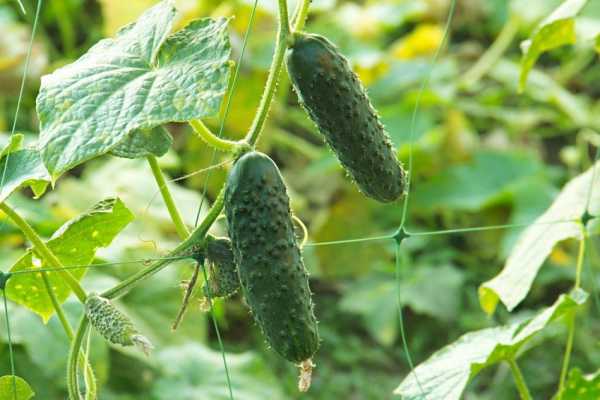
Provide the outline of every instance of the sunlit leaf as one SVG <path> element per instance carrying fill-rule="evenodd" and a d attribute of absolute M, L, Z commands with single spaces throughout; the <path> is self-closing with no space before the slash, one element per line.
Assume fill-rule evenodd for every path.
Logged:
<path fill-rule="evenodd" d="M 29 385 L 24 379 L 17 376 L 7 375 L 0 377 L 0 400 L 28 400 L 32 398 L 35 394 L 31 387 Z"/>
<path fill-rule="evenodd" d="M 566 0 L 536 28 L 530 39 L 522 43 L 523 53 L 520 81 L 520 89 L 524 90 L 529 72 L 534 65 L 541 54 L 548 51 L 561 46 L 575 43 L 576 39 L 575 28 L 575 21 L 574 17 L 581 11 L 586 4 L 588 0 Z"/>
<path fill-rule="evenodd" d="M 45 167 L 37 150 L 33 149 L 23 149 L 8 154 L 0 160 L 0 203 L 8 198 L 12 192 L 22 187 L 30 186 L 37 197 L 43 194 L 50 180 L 49 174 Z"/>
<path fill-rule="evenodd" d="M 594 168 L 590 168 L 588 171 L 578 176 L 567 183 L 548 210 L 522 233 L 512 251 L 502 271 L 497 276 L 481 285 L 479 292 L 481 306 L 488 313 L 493 313 L 500 299 L 510 311 L 514 309 L 527 295 L 536 276 L 544 261 L 558 242 L 570 238 L 581 238 L 582 228 L 578 219 L 582 217 L 589 197 L 590 201 L 590 214 L 597 215 L 600 211 L 600 193 L 598 189 L 600 181 L 600 174 L 596 174 L 595 182 L 592 183 Z M 600 161 L 595 166 L 600 169 Z"/>
<path fill-rule="evenodd" d="M 43 159 L 54 180 L 72 167 L 113 149 L 135 129 L 151 128 L 169 121 L 182 121 L 209 116 L 217 113 L 228 83 L 230 46 L 228 38 L 226 19 L 204 19 L 195 21 L 169 37 L 175 14 L 171 1 L 163 1 L 143 14 L 136 23 L 128 25 L 119 31 L 116 38 L 101 40 L 78 60 L 43 77 L 37 101 L 37 109 L 41 127 L 40 142 Z"/>
<path fill-rule="evenodd" d="M 93 261 L 95 253 L 98 248 L 108 246 L 119 232 L 133 220 L 133 215 L 120 199 L 112 198 L 101 201 L 89 211 L 69 221 L 56 231 L 47 244 L 64 266 L 87 266 Z M 36 254 L 32 250 L 28 250 L 9 271 L 15 273 L 8 282 L 6 290 L 9 299 L 21 304 L 40 315 L 45 322 L 53 315 L 54 311 L 51 300 L 47 293 L 41 273 L 18 273 L 19 271 L 35 269 L 40 267 L 47 268 L 51 267 Z M 67 299 L 71 292 L 70 288 L 56 272 L 47 273 L 50 286 L 54 292 L 60 304 Z M 84 276 L 86 268 L 69 270 L 78 281 Z"/>
<path fill-rule="evenodd" d="M 586 301 L 588 294 L 581 290 L 577 290 L 570 295 L 561 295 L 555 303 L 525 322 L 474 331 L 461 336 L 458 340 L 448 345 L 435 353 L 428 359 L 416 367 L 414 371 L 407 376 L 394 393 L 402 396 L 403 400 L 420 400 L 426 398 L 430 400 L 452 400 L 461 398 L 462 393 L 471 379 L 484 368 L 508 359 L 514 358 L 523 345 L 536 334 L 545 328 L 547 324 L 571 312 Z"/>
<path fill-rule="evenodd" d="M 568 378 L 565 384 L 565 389 L 560 399 L 567 400 L 596 400 L 600 398 L 600 373 L 597 373 L 589 375 L 583 375 L 580 369 L 574 368 L 569 373 Z"/>

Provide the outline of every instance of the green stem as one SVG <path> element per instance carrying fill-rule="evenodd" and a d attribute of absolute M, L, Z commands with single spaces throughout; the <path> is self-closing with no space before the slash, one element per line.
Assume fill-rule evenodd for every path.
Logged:
<path fill-rule="evenodd" d="M 264 126 L 276 89 L 278 80 L 282 67 L 286 50 L 288 46 L 288 38 L 290 35 L 289 19 L 286 0 L 278 0 L 279 6 L 279 26 L 275 50 L 266 85 L 255 117 L 245 140 L 251 145 L 255 144 Z"/>
<path fill-rule="evenodd" d="M 303 0 L 298 3 L 297 9 L 294 18 L 294 24 L 293 31 L 296 32 L 303 30 L 308 16 L 310 5 L 312 0 Z"/>
<path fill-rule="evenodd" d="M 532 400 L 532 398 L 523 375 L 518 365 L 517 364 L 515 359 L 511 358 L 506 360 L 509 365 L 518 391 L 520 396 L 521 400 Z"/>
<path fill-rule="evenodd" d="M 572 312 L 567 318 L 568 334 L 560 377 L 558 392 L 557 396 L 558 400 L 562 398 L 564 390 L 570 362 L 570 357 L 572 352 L 575 330 L 575 312 Z M 582 236 L 580 240 L 576 268 L 575 289 L 580 288 L 581 282 L 581 276 L 585 252 L 585 248 L 587 237 L 587 232 L 584 226 L 581 224 Z"/>
<path fill-rule="evenodd" d="M 51 266 L 55 268 L 62 268 L 63 266 L 59 259 L 55 255 L 47 246 L 46 244 L 33 229 L 18 213 L 5 203 L 0 203 L 0 211 L 2 211 L 14 222 L 33 245 L 36 252 Z M 87 295 L 75 277 L 68 270 L 61 270 L 56 271 L 68 285 L 77 297 L 84 304 L 87 296 Z"/>
<path fill-rule="evenodd" d="M 73 339 L 73 331 L 71 326 L 67 319 L 63 309 L 55 295 L 54 291 L 51 286 L 49 281 L 47 272 L 41 272 L 42 279 L 44 283 L 48 296 L 49 296 L 54 309 L 69 340 L 69 341 Z"/>
<path fill-rule="evenodd" d="M 581 284 L 581 278 L 583 263 L 585 256 L 585 252 L 587 237 L 587 231 L 585 226 L 581 223 L 581 234 L 582 236 L 579 243 L 578 255 L 576 267 L 575 289 L 580 288 Z"/>
<path fill-rule="evenodd" d="M 86 387 L 86 393 L 85 400 L 97 400 L 97 389 L 95 376 L 90 366 L 89 362 L 89 358 L 91 339 L 90 331 L 88 330 L 86 350 L 83 354 L 80 359 L 82 365 L 85 364 L 88 368 L 85 369 L 84 380 Z"/>
<path fill-rule="evenodd" d="M 570 362 L 570 357 L 572 350 L 574 338 L 575 328 L 575 313 L 570 314 L 572 315 L 567 316 L 568 335 L 565 350 L 560 376 L 559 386 L 557 398 L 558 400 L 562 399 L 563 392 L 564 392 L 567 375 Z"/>
<path fill-rule="evenodd" d="M 519 30 L 520 24 L 520 17 L 513 14 L 507 21 L 499 35 L 494 42 L 488 49 L 469 70 L 465 72 L 459 84 L 464 87 L 470 87 L 477 83 L 497 62 L 510 46 Z"/>
<path fill-rule="evenodd" d="M 314 145 L 298 136 L 290 134 L 280 129 L 270 129 L 269 131 L 274 134 L 269 138 L 274 143 L 301 153 L 309 159 L 314 160 L 321 158 L 323 154 L 322 148 Z"/>
<path fill-rule="evenodd" d="M 77 364 L 79 357 L 80 350 L 88 323 L 87 317 L 83 315 L 80 321 L 71 344 L 68 357 L 67 372 L 67 387 L 70 400 L 80 400 L 80 393 L 77 372 Z"/>
<path fill-rule="evenodd" d="M 159 165 L 156 157 L 149 155 L 147 159 L 154 177 L 172 220 L 175 226 L 177 232 L 181 239 L 185 239 L 189 236 L 189 232 L 184 222 L 171 194 L 166 181 Z"/>
<path fill-rule="evenodd" d="M 220 138 L 211 132 L 209 128 L 199 119 L 189 120 L 189 123 L 192 127 L 195 133 L 205 142 L 210 146 L 218 150 L 226 152 L 233 152 L 238 148 L 239 144 L 238 142 L 224 139 Z"/>
<path fill-rule="evenodd" d="M 69 340 L 72 341 L 74 337 L 74 332 L 65 314 L 63 309 L 58 301 L 49 281 L 47 272 L 41 272 L 45 287 L 56 313 Z M 86 393 L 86 399 L 93 400 L 96 398 L 96 382 L 92 367 L 88 360 L 88 357 L 81 355 L 79 360 L 80 368 L 85 369 L 86 385 L 88 389 Z"/>
<path fill-rule="evenodd" d="M 111 299 L 121 296 L 126 293 L 129 289 L 148 277 L 153 275 L 167 266 L 171 261 L 169 258 L 180 256 L 186 253 L 192 247 L 198 245 L 202 245 L 210 228 L 222 211 L 224 204 L 224 187 L 215 200 L 207 215 L 200 225 L 184 240 L 173 250 L 169 254 L 166 259 L 160 260 L 135 274 L 106 291 L 100 295 L 106 298 Z"/>

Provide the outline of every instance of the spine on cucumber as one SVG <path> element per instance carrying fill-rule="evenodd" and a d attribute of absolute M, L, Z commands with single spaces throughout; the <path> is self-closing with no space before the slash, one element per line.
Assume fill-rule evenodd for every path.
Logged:
<path fill-rule="evenodd" d="M 244 295 L 254 317 L 272 348 L 289 361 L 300 363 L 308 361 L 318 349 L 319 341 L 307 273 L 295 235 L 287 192 L 281 175 L 275 163 L 266 155 L 256 152 L 251 152 L 244 155 L 236 162 L 227 179 L 225 197 L 225 207 L 230 237 Z"/>
<path fill-rule="evenodd" d="M 286 55 L 286 61 L 290 78 L 301 103 L 343 166 L 352 177 L 365 195 L 381 202 L 390 202 L 396 200 L 403 194 L 405 187 L 405 174 L 392 146 L 390 139 L 369 100 L 364 88 L 346 59 L 332 43 L 322 36 L 304 33 L 294 33 L 294 43 Z"/>

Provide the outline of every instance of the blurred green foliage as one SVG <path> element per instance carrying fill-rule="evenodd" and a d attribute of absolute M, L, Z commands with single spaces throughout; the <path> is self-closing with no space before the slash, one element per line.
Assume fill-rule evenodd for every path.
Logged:
<path fill-rule="evenodd" d="M 591 166 L 594 155 L 591 149 L 600 145 L 600 70 L 592 42 L 600 30 L 600 4 L 591 0 L 577 18 L 576 43 L 541 55 L 522 94 L 518 94 L 521 52 L 518 43 L 530 37 L 538 23 L 559 4 L 559 0 L 459 0 L 448 43 L 423 94 L 411 147 L 409 131 L 420 85 L 430 71 L 432 58 L 442 39 L 449 0 L 410 0 L 356 1 L 314 0 L 307 29 L 327 36 L 344 50 L 365 84 L 405 163 L 411 150 L 414 165 L 408 228 L 414 232 L 512 223 L 528 224 L 545 211 L 563 184 Z M 571 285 L 577 249 L 573 240 L 560 243 L 547 260 L 526 300 L 510 315 L 502 307 L 490 318 L 480 309 L 477 287 L 498 273 L 523 228 L 411 238 L 403 243 L 401 281 L 396 288 L 393 245 L 384 241 L 305 248 L 322 339 L 312 388 L 304 399 L 387 399 L 409 371 L 400 341 L 396 304 L 397 288 L 404 306 L 408 343 L 414 361 L 421 362 L 434 351 L 468 331 L 520 320 L 552 302 Z M 197 306 L 191 308 L 177 333 L 169 332 L 181 299 L 180 281 L 190 277 L 192 264 L 180 261 L 131 292 L 118 303 L 158 348 L 151 358 L 105 343 L 93 334 L 91 349 L 103 400 L 152 399 L 228 399 L 225 377 L 214 330 Z M 311 243 L 392 233 L 401 221 L 401 205 L 380 205 L 358 194 L 301 110 L 284 75 L 260 147 L 276 160 L 288 182 L 295 213 L 307 224 Z M 77 59 L 94 43 L 131 21 L 155 1 L 81 0 L 48 1 L 43 6 L 24 98 L 16 121 L 17 96 L 34 15 L 35 1 L 23 1 L 28 14 L 23 15 L 16 1 L 0 1 L 0 140 L 3 145 L 14 122 L 29 144 L 37 138 L 35 102 L 40 76 Z M 38 202 L 26 191 L 11 196 L 10 202 L 44 237 L 103 198 L 117 195 L 137 217 L 108 248 L 97 251 L 96 263 L 159 257 L 177 243 L 177 236 L 145 163 L 106 156 L 70 171 Z M 297 399 L 296 370 L 267 349 L 241 298 L 216 303 L 217 318 L 224 341 L 236 399 Z M 9 315 L 15 344 L 17 374 L 27 379 L 39 399 L 64 399 L 64 371 L 68 343 L 55 317 L 46 325 L 30 312 L 10 303 Z M 209 173 L 207 199 L 213 199 L 228 169 L 227 156 L 214 155 L 185 125 L 172 124 L 173 146 L 160 162 L 172 177 L 186 177 L 173 184 L 174 196 L 187 223 L 193 226 L 208 172 L 198 172 L 218 162 L 226 165 Z M 275 38 L 275 1 L 261 1 L 224 134 L 239 139 L 251 123 L 264 83 Z M 536 398 L 549 398 L 555 389 L 565 337 L 562 325 L 543 332 L 544 348 L 530 351 L 521 366 Z M 251 0 L 178 0 L 178 27 L 200 16 L 236 16 L 230 23 L 234 60 L 239 55 L 252 4 Z M 598 306 L 589 301 L 579 322 L 572 363 L 588 373 L 600 367 Z M 483 371 L 468 388 L 466 399 L 505 399 L 517 397 L 507 367 Z M 138 263 L 92 268 L 82 282 L 87 290 L 104 290 L 140 268 Z M 0 216 L 0 267 L 4 272 L 22 255 L 25 244 L 18 230 Z M 597 293 L 600 249 L 597 237 L 590 240 L 583 286 L 588 292 Z M 5 331 L 1 331 L 0 374 L 9 374 Z M 67 310 L 75 323 L 78 305 L 67 302 Z M 206 121 L 216 130 L 217 118 Z M 574 372 L 570 380 L 585 380 Z"/>

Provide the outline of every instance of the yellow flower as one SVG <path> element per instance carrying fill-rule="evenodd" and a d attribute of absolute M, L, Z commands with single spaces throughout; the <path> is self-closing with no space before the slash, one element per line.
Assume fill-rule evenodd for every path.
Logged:
<path fill-rule="evenodd" d="M 566 266 L 571 265 L 573 261 L 571 256 L 564 251 L 564 250 L 559 247 L 557 247 L 551 252 L 550 259 L 553 263 L 562 266 Z"/>
<path fill-rule="evenodd" d="M 353 66 L 354 70 L 359 77 L 361 81 L 366 87 L 388 72 L 389 68 L 389 64 L 382 59 L 374 63 L 368 65 L 366 64 L 357 64 Z"/>
<path fill-rule="evenodd" d="M 425 56 L 433 54 L 439 46 L 443 37 L 443 30 L 438 24 L 421 24 L 409 34 L 404 37 L 399 39 L 391 46 L 390 53 L 394 58 L 403 60 L 406 59 L 410 59 L 421 56 Z"/>

